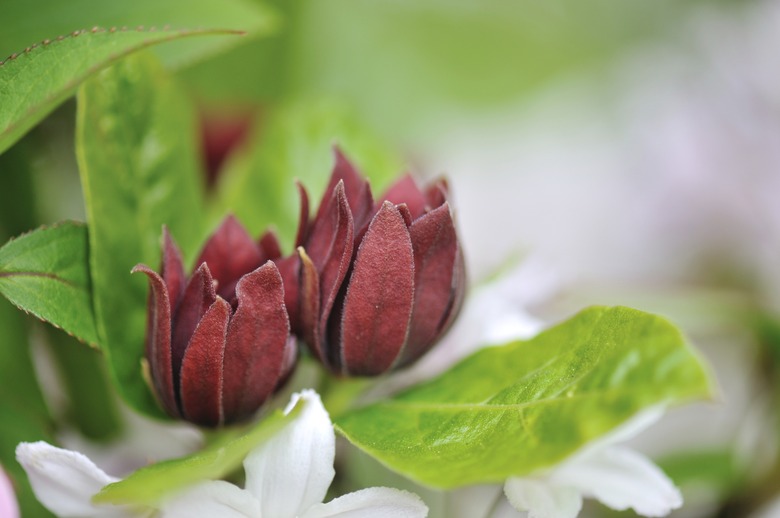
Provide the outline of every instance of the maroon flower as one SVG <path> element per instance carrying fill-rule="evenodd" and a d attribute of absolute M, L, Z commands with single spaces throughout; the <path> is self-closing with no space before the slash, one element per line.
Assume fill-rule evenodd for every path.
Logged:
<path fill-rule="evenodd" d="M 206 426 L 218 426 L 251 417 L 288 376 L 296 360 L 295 340 L 289 334 L 289 321 L 284 305 L 284 290 L 280 274 L 272 260 L 279 258 L 279 245 L 272 233 L 267 233 L 256 244 L 233 216 L 227 218 L 207 242 L 196 262 L 197 268 L 189 279 L 185 279 L 181 255 L 167 229 L 163 230 L 162 276 L 141 263 L 132 270 L 146 273 L 150 282 L 150 293 L 146 353 L 154 386 L 161 404 L 170 415 Z"/>
<path fill-rule="evenodd" d="M 302 215 L 298 235 L 298 268 L 291 267 L 289 258 L 279 262 L 288 292 L 287 304 L 295 329 L 322 363 L 336 373 L 354 375 L 376 375 L 408 365 L 426 353 L 447 330 L 460 309 L 465 287 L 465 277 L 462 254 L 447 198 L 447 183 L 441 179 L 422 191 L 408 174 L 391 187 L 378 202 L 374 203 L 369 184 L 337 149 L 336 162 L 329 185 L 312 221 L 308 221 L 308 195 L 301 187 Z"/>

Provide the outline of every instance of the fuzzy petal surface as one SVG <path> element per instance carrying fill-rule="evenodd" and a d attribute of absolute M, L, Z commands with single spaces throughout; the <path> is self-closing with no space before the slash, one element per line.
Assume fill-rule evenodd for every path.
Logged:
<path fill-rule="evenodd" d="M 450 213 L 449 206 L 445 204 L 415 221 L 409 229 L 414 255 L 414 308 L 411 319 L 408 342 L 403 352 L 402 365 L 415 361 L 435 343 L 446 323 L 453 301 L 454 283 L 461 281 L 456 270 L 458 255 L 458 239 Z"/>
<path fill-rule="evenodd" d="M 389 202 L 385 202 L 382 208 L 373 219 L 358 250 L 344 301 L 341 340 L 344 371 L 354 375 L 377 375 L 389 370 L 399 355 L 407 339 L 414 297 L 414 259 L 409 231 L 398 209 Z"/>
<path fill-rule="evenodd" d="M 244 276 L 237 285 L 238 307 L 232 317 L 228 326 L 224 358 L 224 383 L 223 402 L 226 423 L 250 417 L 269 398 L 282 377 L 287 360 L 287 345 L 290 328 L 284 300 L 284 292 L 281 275 L 273 262 L 268 261 L 265 265 Z"/>
<path fill-rule="evenodd" d="M 182 362 L 179 391 L 181 400 L 182 412 L 189 421 L 206 426 L 218 426 L 224 423 L 224 413 L 222 403 L 223 383 L 223 368 L 227 330 L 231 311 L 230 305 L 223 298 L 217 298 L 201 320 L 190 341 Z"/>
<path fill-rule="evenodd" d="M 156 391 L 161 403 L 171 416 L 180 416 L 174 390 L 174 381 L 172 365 L 171 340 L 171 307 L 165 282 L 158 274 L 146 265 L 140 264 L 133 268 L 132 273 L 141 272 L 146 274 L 149 280 L 150 292 L 148 307 L 146 342 L 146 355 L 151 371 L 151 375 Z"/>

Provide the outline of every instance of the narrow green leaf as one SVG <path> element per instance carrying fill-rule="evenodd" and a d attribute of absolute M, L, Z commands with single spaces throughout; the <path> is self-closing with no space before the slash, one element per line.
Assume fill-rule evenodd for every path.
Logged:
<path fill-rule="evenodd" d="M 133 407 L 148 413 L 159 414 L 159 410 L 141 376 L 141 361 L 145 334 L 147 281 L 141 276 L 129 274 L 134 265 L 142 262 L 156 268 L 160 261 L 160 237 L 163 223 L 168 226 L 186 255 L 193 255 L 202 231 L 202 210 L 201 175 L 198 153 L 195 117 L 191 105 L 152 55 L 138 54 L 124 60 L 85 83 L 78 91 L 77 152 L 89 224 L 90 261 L 97 332 L 120 392 Z"/>
<path fill-rule="evenodd" d="M 262 121 L 247 149 L 248 153 L 237 159 L 225 173 L 224 183 L 219 190 L 215 208 L 216 216 L 221 217 L 226 212 L 233 212 L 253 234 L 258 234 L 271 224 L 276 227 L 284 244 L 291 246 L 297 226 L 299 203 L 295 179 L 302 181 L 313 197 L 312 203 L 316 203 L 329 178 L 333 164 L 333 146 L 338 144 L 352 161 L 371 179 L 373 188 L 379 190 L 389 183 L 391 179 L 403 172 L 403 163 L 381 143 L 380 139 L 368 129 L 353 112 L 340 103 L 320 100 L 290 103 L 273 112 L 267 120 Z"/>
<path fill-rule="evenodd" d="M 90 344 L 98 344 L 92 309 L 89 272 L 87 260 L 88 247 L 86 226 L 71 221 L 50 227 L 44 227 L 10 241 L 0 249 L 0 292 L 18 307 Z"/>
<path fill-rule="evenodd" d="M 93 497 L 93 501 L 97 503 L 154 505 L 165 495 L 200 481 L 220 479 L 237 469 L 251 450 L 267 440 L 289 423 L 300 411 L 304 403 L 299 403 L 285 416 L 279 409 L 267 417 L 259 424 L 245 433 L 226 437 L 189 456 L 162 462 L 140 469 L 121 481 L 108 485 Z"/>
<path fill-rule="evenodd" d="M 447 489 L 468 484 L 501 482 L 510 476 L 524 475 L 559 462 L 591 440 L 601 436 L 641 410 L 654 405 L 676 403 L 710 395 L 710 381 L 701 362 L 675 327 L 659 317 L 628 308 L 590 308 L 532 339 L 481 350 L 437 378 L 388 400 L 360 409 L 337 419 L 337 429 L 349 440 L 391 468 L 419 482 Z"/>
<path fill-rule="evenodd" d="M 90 30 L 77 30 L 62 38 L 56 38 L 23 48 L 0 63 L 0 152 L 4 151 L 64 100 L 69 97 L 80 83 L 100 70 L 124 56 L 145 47 L 186 37 L 205 35 L 228 34 L 226 30 L 115 30 L 94 28 Z"/>

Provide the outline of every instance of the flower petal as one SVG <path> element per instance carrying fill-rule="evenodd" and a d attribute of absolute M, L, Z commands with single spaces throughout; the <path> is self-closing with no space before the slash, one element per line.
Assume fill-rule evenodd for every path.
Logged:
<path fill-rule="evenodd" d="M 0 516 L 11 518 L 19 518 L 19 508 L 15 493 L 11 482 L 2 468 L 0 466 Z"/>
<path fill-rule="evenodd" d="M 40 441 L 33 443 L 20 443 L 16 450 L 16 457 L 27 473 L 32 488 L 38 500 L 56 515 L 66 517 L 111 517 L 130 516 L 126 509 L 97 506 L 91 503 L 91 497 L 106 485 L 119 480 L 109 476 L 86 457 L 80 453 L 55 447 L 47 443 Z"/>
<path fill-rule="evenodd" d="M 194 332 L 182 360 L 179 391 L 182 411 L 187 420 L 200 425 L 214 427 L 223 424 L 225 419 L 222 402 L 223 384 L 224 386 L 223 369 L 227 330 L 232 307 L 220 296 L 206 312 Z"/>
<path fill-rule="evenodd" d="M 576 518 L 582 506 L 582 498 L 579 492 L 573 488 L 555 485 L 544 479 L 524 478 L 510 478 L 505 482 L 504 491 L 512 506 L 521 511 L 528 511 L 529 518 Z"/>
<path fill-rule="evenodd" d="M 428 513 L 428 508 L 416 494 L 405 491 L 383 487 L 376 487 L 361 490 L 337 498 L 326 504 L 317 504 L 308 509 L 300 518 L 362 518 L 368 516 L 375 518 L 425 518 Z"/>
<path fill-rule="evenodd" d="M 273 230 L 267 230 L 260 238 L 258 243 L 264 260 L 276 260 L 280 258 L 282 254 L 281 251 L 281 246 L 275 233 Z"/>
<path fill-rule="evenodd" d="M 206 261 L 214 278 L 218 282 L 217 293 L 233 305 L 235 287 L 241 276 L 258 268 L 265 260 L 259 246 L 254 242 L 245 229 L 234 216 L 229 215 L 223 221 L 220 226 L 208 240 L 195 264 L 196 267 Z"/>
<path fill-rule="evenodd" d="M 358 250 L 344 300 L 340 340 L 342 345 L 343 371 L 353 375 L 377 375 L 389 370 L 397 358 L 407 339 L 414 295 L 414 263 L 412 246 L 409 231 L 398 209 L 391 202 L 385 202 L 371 223 Z"/>
<path fill-rule="evenodd" d="M 275 262 L 282 278 L 285 295 L 285 302 L 290 322 L 291 331 L 296 334 L 302 334 L 300 322 L 300 308 L 301 300 L 299 295 L 301 278 L 301 261 L 296 252 L 289 256 L 275 260 Z M 319 293 L 316 299 L 319 304 Z"/>
<path fill-rule="evenodd" d="M 567 462 L 549 475 L 551 483 L 575 488 L 584 495 L 595 498 L 612 509 L 621 510 L 632 508 L 639 514 L 645 516 L 663 516 L 682 505 L 681 494 L 668 477 L 651 461 L 639 453 L 627 448 L 619 447 L 609 447 L 593 453 L 574 462 Z"/>
<path fill-rule="evenodd" d="M 356 232 L 367 225 L 374 211 L 373 200 L 369 184 L 342 152 L 338 147 L 333 147 L 335 162 L 329 183 L 325 191 L 325 196 L 332 192 L 342 180 L 345 188 L 345 196 L 353 217 Z M 324 196 L 319 208 L 317 218 L 323 212 L 326 198 Z"/>
<path fill-rule="evenodd" d="M 322 502 L 335 473 L 333 466 L 335 451 L 335 435 L 328 415 L 319 397 L 314 391 L 306 390 L 301 393 L 294 395 L 287 409 L 288 413 L 301 399 L 304 405 L 298 416 L 281 431 L 248 456 L 244 462 L 246 477 L 246 489 L 261 502 L 263 516 L 278 518 L 294 518 L 313 505 Z"/>
<path fill-rule="evenodd" d="M 425 196 L 428 206 L 432 209 L 438 208 L 448 200 L 449 196 L 449 186 L 447 180 L 444 178 L 438 178 L 437 180 L 428 186 L 425 190 Z"/>
<path fill-rule="evenodd" d="M 173 314 L 172 321 L 171 354 L 171 366 L 173 374 L 174 391 L 178 391 L 180 384 L 179 378 L 182 365 L 182 359 L 195 331 L 204 315 L 217 299 L 213 281 L 208 265 L 204 263 L 199 266 L 190 279 L 182 297 L 177 311 Z"/>
<path fill-rule="evenodd" d="M 268 399 L 283 376 L 287 361 L 287 345 L 290 328 L 284 300 L 284 292 L 281 276 L 274 262 L 268 261 L 265 265 L 241 278 L 237 286 L 238 306 L 228 326 L 224 360 L 224 385 L 223 398 L 225 422 L 240 420 L 250 416 Z"/>
<path fill-rule="evenodd" d="M 161 275 L 166 284 L 170 301 L 172 314 L 176 310 L 181 296 L 184 290 L 186 282 L 186 276 L 183 265 L 181 253 L 170 233 L 167 226 L 163 226 L 163 251 Z"/>
<path fill-rule="evenodd" d="M 396 182 L 386 191 L 377 205 L 377 211 L 383 202 L 388 201 L 395 205 L 403 203 L 407 205 L 414 221 L 425 214 L 428 204 L 424 195 L 410 174 L 405 174 L 401 179 Z"/>
<path fill-rule="evenodd" d="M 455 285 L 455 281 L 461 281 L 456 270 L 458 263 L 458 240 L 448 204 L 445 204 L 416 220 L 409 229 L 414 255 L 414 308 L 409 327 L 409 337 L 399 364 L 401 366 L 414 362 L 427 351 L 439 336 L 448 320 L 453 301 L 453 291 L 461 288 Z"/>
<path fill-rule="evenodd" d="M 150 289 L 148 308 L 146 342 L 146 357 L 150 362 L 151 375 L 156 391 L 161 403 L 171 416 L 180 416 L 174 390 L 171 348 L 171 307 L 165 282 L 155 271 L 143 264 L 139 264 L 132 269 L 132 273 L 141 272 L 146 274 L 149 279 Z"/>
<path fill-rule="evenodd" d="M 162 505 L 162 518 L 209 518 L 213 517 L 226 518 L 257 518 L 261 517 L 260 503 L 248 492 L 230 483 L 222 481 L 209 481 L 194 486 L 183 492 L 176 495 Z"/>
<path fill-rule="evenodd" d="M 298 253 L 301 259 L 300 306 L 301 327 L 305 330 L 304 338 L 309 346 L 322 361 L 334 370 L 338 370 L 339 364 L 338 349 L 330 350 L 326 340 L 326 326 L 338 294 L 341 289 L 352 259 L 354 244 L 354 223 L 347 200 L 343 180 L 336 185 L 327 208 L 312 224 L 304 254 Z M 319 302 L 315 303 L 309 296 L 319 293 Z M 317 272 L 318 281 L 316 287 L 311 274 Z M 309 313 L 318 304 L 318 314 Z"/>

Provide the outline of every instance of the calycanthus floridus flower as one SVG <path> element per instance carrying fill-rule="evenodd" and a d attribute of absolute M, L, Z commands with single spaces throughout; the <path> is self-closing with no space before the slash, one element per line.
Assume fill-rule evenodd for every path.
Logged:
<path fill-rule="evenodd" d="M 280 274 L 272 260 L 279 257 L 279 246 L 273 234 L 267 233 L 256 243 L 231 215 L 208 240 L 196 262 L 197 267 L 188 280 L 185 276 L 181 254 L 167 230 L 163 230 L 163 258 L 161 275 L 143 264 L 135 266 L 133 272 L 142 272 L 149 277 L 150 293 L 146 353 L 152 380 L 161 404 L 170 415 L 204 426 L 217 426 L 250 418 L 288 376 L 296 360 L 295 340 L 290 337 L 289 321 L 284 304 L 284 290 Z"/>
<path fill-rule="evenodd" d="M 313 219 L 308 220 L 308 194 L 300 187 L 302 215 L 298 233 L 298 258 L 286 259 L 280 263 L 288 296 L 287 303 L 295 329 L 320 361 L 334 373 L 349 375 L 372 376 L 409 365 L 426 353 L 446 331 L 460 310 L 465 288 L 463 257 L 449 205 L 447 183 L 441 179 L 422 191 L 410 176 L 402 177 L 375 203 L 368 183 L 337 149 L 336 163 L 328 186 Z"/>

